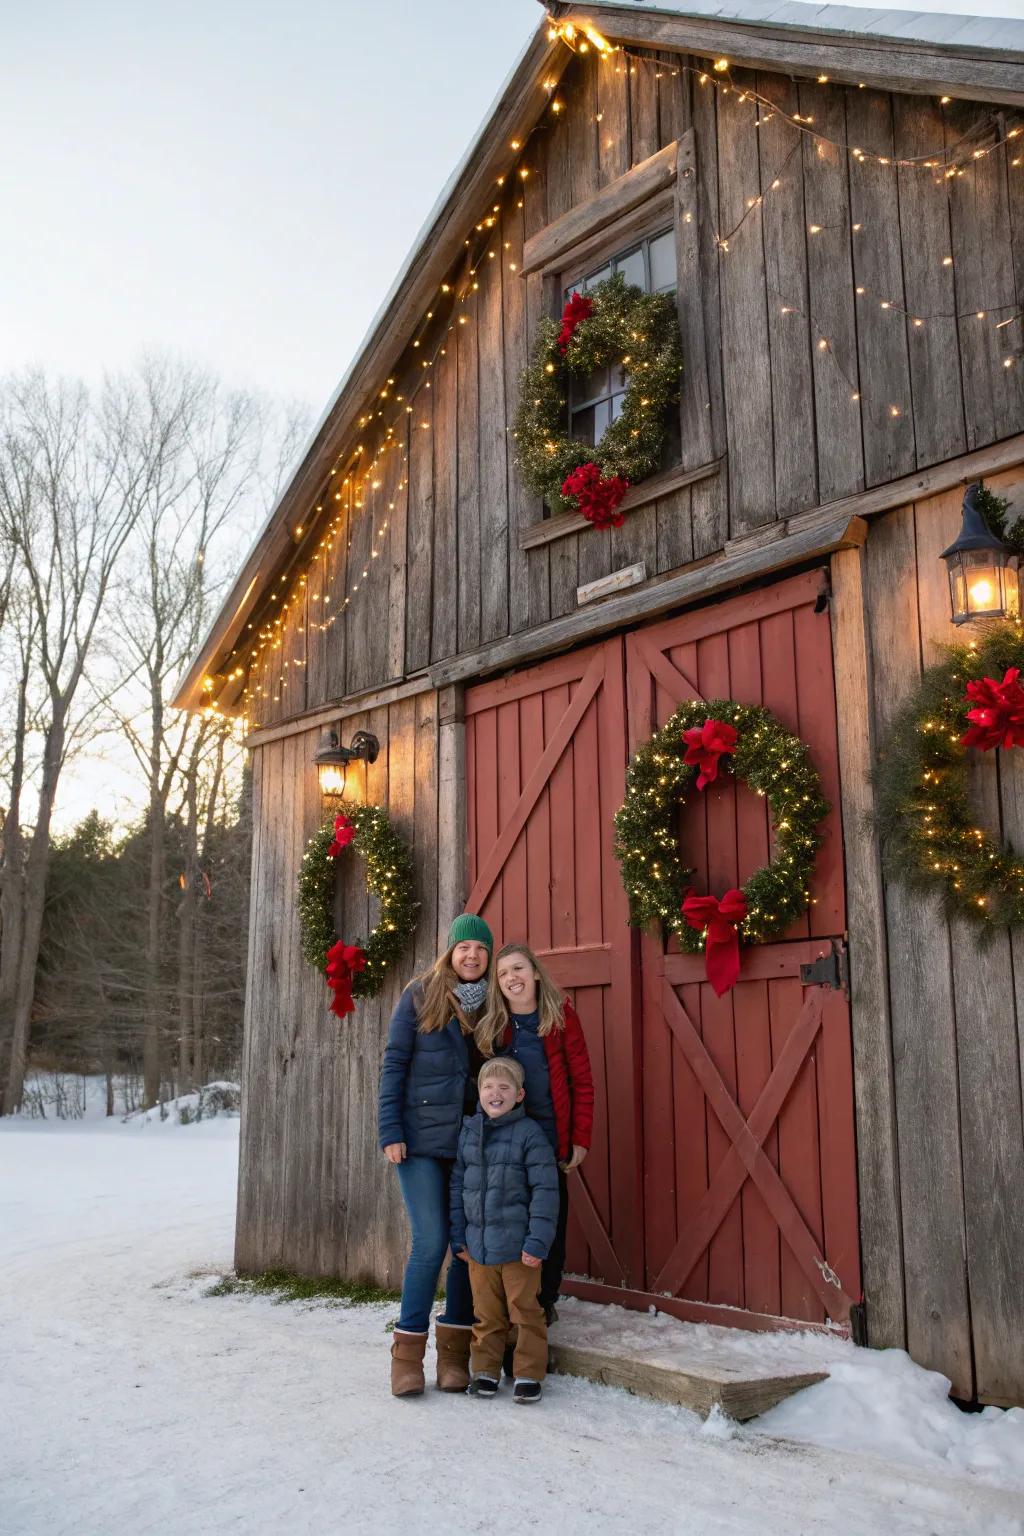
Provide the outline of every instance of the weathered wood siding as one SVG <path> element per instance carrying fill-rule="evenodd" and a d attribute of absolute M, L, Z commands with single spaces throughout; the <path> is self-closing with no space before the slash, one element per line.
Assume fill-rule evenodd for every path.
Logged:
<path fill-rule="evenodd" d="M 321 822 L 322 804 L 313 759 L 317 733 L 292 734 L 255 750 L 253 881 L 243 1072 L 244 1085 L 236 1255 L 237 1268 L 250 1273 L 281 1266 L 306 1274 L 338 1274 L 398 1288 L 408 1248 L 407 1226 L 394 1172 L 379 1153 L 376 1136 L 377 1081 L 388 1019 L 406 980 L 432 962 L 450 921 L 463 902 L 459 782 L 462 729 L 457 700 L 430 692 L 348 719 L 346 728 L 372 730 L 383 744 L 375 765 L 351 764 L 346 796 L 382 804 L 414 849 L 419 919 L 409 963 L 377 999 L 365 1000 L 343 1021 L 330 1015 L 325 982 L 301 958 L 295 891 L 305 842 Z M 339 874 L 339 933 L 364 937 L 375 919 L 359 859 L 344 859 Z"/>
<path fill-rule="evenodd" d="M 1024 420 L 1020 367 L 1001 367 L 1019 335 L 994 329 L 992 310 L 1011 314 L 1018 301 L 1014 275 L 1024 270 L 1024 171 L 1002 147 L 959 176 L 864 162 L 796 130 L 744 93 L 751 88 L 783 110 L 810 118 L 829 138 L 889 156 L 922 156 L 954 140 L 991 109 L 960 102 L 945 111 L 928 98 L 793 81 L 776 74 L 735 71 L 729 92 L 691 72 L 701 61 L 670 55 L 574 59 L 557 90 L 561 114 L 547 113 L 526 147 L 518 192 L 495 188 L 496 235 L 475 276 L 477 285 L 431 369 L 422 368 L 433 341 L 394 364 L 392 395 L 371 405 L 361 449 L 323 491 L 319 503 L 344 521 L 286 613 L 273 604 L 257 618 L 253 634 L 269 621 L 275 636 L 250 677 L 250 719 L 263 725 L 417 671 L 431 663 L 575 610 L 577 585 L 641 559 L 654 577 L 782 517 L 875 485 L 1014 433 Z M 720 473 L 639 508 L 611 535 L 591 529 L 524 552 L 518 535 L 543 515 L 516 472 L 511 431 L 519 377 L 539 315 L 559 302 L 554 280 L 521 273 L 523 242 L 693 128 L 695 173 L 678 190 L 676 213 L 681 322 L 688 349 L 681 406 L 684 466 L 724 456 Z M 411 412 L 399 415 L 372 476 L 361 473 L 393 420 L 394 395 L 425 376 Z M 918 327 L 899 308 L 932 317 Z"/>
<path fill-rule="evenodd" d="M 947 578 L 939 554 L 960 528 L 962 492 L 948 492 L 875 520 L 865 549 L 837 556 L 834 571 L 837 642 L 837 684 L 846 706 L 839 709 L 848 879 L 863 1257 L 870 1342 L 907 1348 L 915 1360 L 950 1377 L 956 1395 L 1001 1404 L 1024 1400 L 1024 1216 L 1019 1194 L 1024 1182 L 1021 1078 L 1024 1061 L 1024 1003 L 1021 938 L 1007 931 L 981 950 L 975 930 L 943 918 L 937 906 L 883 876 L 865 817 L 870 814 L 871 743 L 880 739 L 911 688 L 952 637 Z M 979 756 L 972 785 L 979 823 L 1024 847 L 1024 773 L 1016 753 Z M 1016 486 L 1013 500 L 1024 506 L 1024 487 L 1019 472 L 991 477 L 994 489 Z"/>

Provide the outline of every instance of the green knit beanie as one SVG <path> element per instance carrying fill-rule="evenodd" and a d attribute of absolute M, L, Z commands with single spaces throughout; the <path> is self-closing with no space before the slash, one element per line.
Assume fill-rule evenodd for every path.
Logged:
<path fill-rule="evenodd" d="M 450 949 L 460 942 L 474 941 L 485 945 L 489 952 L 493 952 L 493 937 L 489 926 L 479 915 L 464 913 L 456 918 L 451 925 L 448 936 L 448 948 Z"/>

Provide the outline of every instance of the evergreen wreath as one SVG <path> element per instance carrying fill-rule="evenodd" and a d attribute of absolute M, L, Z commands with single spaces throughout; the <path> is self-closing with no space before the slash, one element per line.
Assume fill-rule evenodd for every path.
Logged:
<path fill-rule="evenodd" d="M 412 861 L 408 846 L 392 826 L 381 806 L 347 806 L 334 819 L 326 822 L 309 840 L 299 869 L 298 908 L 303 958 L 327 977 L 335 995 L 331 1010 L 341 1016 L 353 1010 L 352 997 L 378 995 L 388 970 L 399 959 L 415 929 L 418 904 L 413 898 Z M 350 844 L 365 861 L 368 890 L 380 899 L 379 921 L 364 944 L 358 940 L 350 946 L 336 937 L 334 915 L 336 875 L 335 858 Z"/>
<path fill-rule="evenodd" d="M 806 910 L 817 848 L 820 844 L 817 826 L 831 807 L 822 795 L 819 777 L 810 760 L 807 746 L 764 708 L 720 699 L 685 701 L 635 755 L 628 769 L 625 801 L 615 816 L 615 849 L 629 901 L 631 925 L 641 927 L 659 920 L 688 953 L 704 951 L 706 934 L 689 923 L 681 910 L 693 874 L 680 859 L 675 821 L 677 808 L 685 804 L 701 765 L 700 787 L 716 774 L 717 763 L 707 768 L 706 757 L 726 756 L 733 775 L 767 798 L 771 815 L 774 849 L 772 860 L 749 876 L 742 889 L 747 911 L 735 925 L 743 942 L 758 943 L 776 937 Z M 730 746 L 705 751 L 692 743 L 713 725 L 724 725 Z"/>
<path fill-rule="evenodd" d="M 969 803 L 969 752 L 1024 745 L 1024 692 L 1016 677 L 1024 668 L 1024 631 L 1017 621 L 988 622 L 978 643 L 947 647 L 945 660 L 927 670 L 892 724 L 879 753 L 875 776 L 877 792 L 876 818 L 888 871 L 893 879 L 939 896 L 946 915 L 966 917 L 980 930 L 980 939 L 992 938 L 998 929 L 1024 923 L 1024 858 L 980 827 Z"/>
<path fill-rule="evenodd" d="M 560 322 L 547 317 L 540 322 L 531 363 L 522 373 L 514 427 L 518 463 L 527 486 L 553 510 L 577 510 L 598 526 L 620 526 L 624 519 L 617 509 L 628 487 L 645 479 L 658 468 L 665 441 L 668 405 L 678 397 L 683 352 L 673 296 L 646 294 L 617 273 L 584 294 L 572 294 Z M 611 422 L 596 447 L 568 437 L 564 427 L 569 376 L 582 376 L 612 364 L 629 370 L 621 414 Z"/>

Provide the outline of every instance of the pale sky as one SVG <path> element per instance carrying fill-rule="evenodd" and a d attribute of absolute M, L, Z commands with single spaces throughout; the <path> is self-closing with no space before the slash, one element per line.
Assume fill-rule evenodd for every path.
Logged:
<path fill-rule="evenodd" d="M 53 372 L 95 377 L 130 364 L 145 350 L 170 349 L 207 365 L 232 383 L 302 399 L 320 415 L 423 223 L 543 11 L 531 0 L 136 0 L 0 0 L 0 210 L 0 370 L 41 363 Z M 109 769 L 74 776 L 61 796 L 60 821 L 67 826 L 97 800 L 103 813 L 124 812 L 128 779 Z M 1024 17 L 1024 0 L 984 0 L 984 14 Z M 966 0 L 935 0 L 931 10 L 970 14 Z"/>

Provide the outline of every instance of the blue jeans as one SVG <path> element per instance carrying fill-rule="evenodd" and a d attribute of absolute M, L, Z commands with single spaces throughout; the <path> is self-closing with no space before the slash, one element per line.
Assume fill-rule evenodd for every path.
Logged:
<path fill-rule="evenodd" d="M 427 1333 L 441 1267 L 449 1247 L 450 1221 L 448 1198 L 450 1177 L 453 1160 L 413 1155 L 395 1165 L 412 1232 L 412 1246 L 404 1277 L 400 1316 L 397 1326 L 401 1331 Z M 467 1263 L 453 1255 L 447 1274 L 445 1306 L 439 1321 L 457 1325 L 470 1325 L 475 1321 Z"/>

